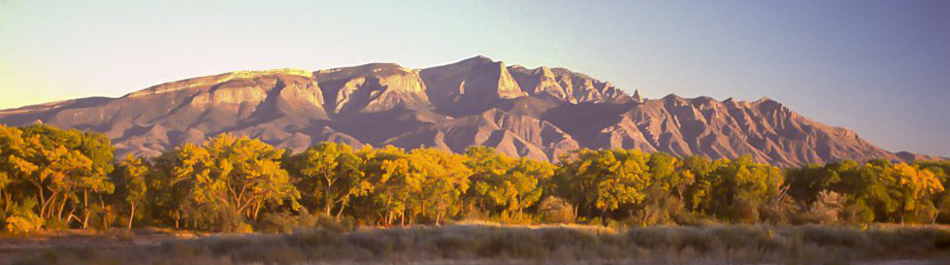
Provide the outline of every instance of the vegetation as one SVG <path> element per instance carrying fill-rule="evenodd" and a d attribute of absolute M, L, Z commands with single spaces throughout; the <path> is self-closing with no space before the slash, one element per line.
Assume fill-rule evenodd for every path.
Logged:
<path fill-rule="evenodd" d="M 393 147 L 355 149 L 345 144 L 321 143 L 295 155 L 254 139 L 223 134 L 202 145 L 183 145 L 156 157 L 128 157 L 116 162 L 110 140 L 101 134 L 36 125 L 20 128 L 0 126 L 0 223 L 6 231 L 159 227 L 215 232 L 290 231 L 296 226 L 312 226 L 329 220 L 349 226 L 438 225 L 472 218 L 512 224 L 577 223 L 625 227 L 671 224 L 693 225 L 715 223 L 825 224 L 922 223 L 950 223 L 950 197 L 945 190 L 950 162 L 905 163 L 877 160 L 864 163 L 849 161 L 787 169 L 754 162 L 749 156 L 714 160 L 702 157 L 676 157 L 662 153 L 649 154 L 633 150 L 577 150 L 561 157 L 556 164 L 505 156 L 488 147 L 473 147 L 461 155 L 428 147 L 408 151 Z"/>
<path fill-rule="evenodd" d="M 190 240 L 173 240 L 149 245 L 109 248 L 65 244 L 40 250 L 25 251 L 0 255 L 0 264 L 733 264 L 946 264 L 950 259 L 950 231 L 934 227 L 886 226 L 863 230 L 845 227 L 815 226 L 734 225 L 702 227 L 680 226 L 657 226 L 616 231 L 591 226 L 531 227 L 471 225 L 451 225 L 440 227 L 422 226 L 345 232 L 323 229 L 310 229 L 280 234 L 219 236 Z"/>

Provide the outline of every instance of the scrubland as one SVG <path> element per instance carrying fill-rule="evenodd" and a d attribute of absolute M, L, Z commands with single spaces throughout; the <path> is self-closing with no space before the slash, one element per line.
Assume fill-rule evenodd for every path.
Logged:
<path fill-rule="evenodd" d="M 291 233 L 273 234 L 198 234 L 193 239 L 179 235 L 108 232 L 91 235 L 49 236 L 45 245 L 17 249 L 5 248 L 0 263 L 5 264 L 385 264 L 400 263 L 423 264 L 946 264 L 950 262 L 950 229 L 940 226 L 920 226 L 876 225 L 866 229 L 840 226 L 823 226 L 721 225 L 701 227 L 679 226 L 660 226 L 625 229 L 621 231 L 592 226 L 506 226 L 486 224 L 455 224 L 438 227 L 426 226 L 391 228 L 366 228 L 350 231 L 327 229 L 299 229 Z M 4 242 L 27 239 L 7 237 Z"/>

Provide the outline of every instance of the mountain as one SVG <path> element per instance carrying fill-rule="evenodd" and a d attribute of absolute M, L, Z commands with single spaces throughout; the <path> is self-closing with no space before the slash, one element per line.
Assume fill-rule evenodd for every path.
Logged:
<path fill-rule="evenodd" d="M 469 146 L 491 146 L 509 155 L 556 162 L 560 155 L 578 148 L 632 148 L 650 152 L 666 152 L 676 155 L 700 155 L 712 158 L 731 158 L 750 153 L 756 161 L 782 166 L 796 166 L 846 159 L 915 159 L 914 155 L 896 155 L 865 141 L 851 130 L 825 125 L 799 115 L 780 103 L 766 98 L 750 102 L 731 99 L 720 101 L 707 97 L 683 98 L 672 94 L 660 99 L 643 99 L 637 90 L 632 96 L 610 83 L 562 68 L 507 66 L 503 63 L 480 56 L 445 65 L 422 69 L 408 69 L 395 64 L 378 63 L 310 72 L 290 69 L 234 72 L 161 84 L 117 98 L 86 98 L 0 111 L 0 123 L 17 126 L 40 122 L 60 127 L 101 132 L 112 138 L 120 155 L 129 153 L 153 156 L 184 143 L 199 143 L 212 136 L 226 132 L 253 137 L 298 152 L 319 141 L 343 142 L 356 146 L 367 145 L 412 148 L 426 145 L 462 153 Z"/>

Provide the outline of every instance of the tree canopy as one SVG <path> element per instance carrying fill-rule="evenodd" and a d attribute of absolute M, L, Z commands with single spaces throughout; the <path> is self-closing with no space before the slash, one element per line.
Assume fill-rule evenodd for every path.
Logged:
<path fill-rule="evenodd" d="M 727 160 L 634 151 L 577 149 L 560 157 L 557 163 L 510 157 L 488 147 L 471 147 L 461 154 L 427 146 L 406 151 L 392 146 L 354 148 L 343 143 L 322 142 L 295 154 L 258 140 L 224 133 L 201 144 L 185 144 L 154 157 L 128 156 L 117 162 L 109 139 L 101 134 L 36 125 L 21 128 L 0 126 L 0 228 L 12 231 L 107 228 L 115 225 L 128 228 L 153 226 L 210 231 L 249 231 L 278 223 L 283 227 L 305 224 L 312 225 L 319 216 L 328 216 L 337 221 L 371 225 L 442 224 L 450 220 L 481 219 L 520 223 L 536 223 L 550 220 L 605 224 L 645 225 L 669 223 L 725 222 L 820 223 L 865 224 L 873 222 L 916 223 L 950 223 L 950 195 L 946 190 L 950 162 L 848 161 L 786 169 L 755 162 L 749 155 Z"/>

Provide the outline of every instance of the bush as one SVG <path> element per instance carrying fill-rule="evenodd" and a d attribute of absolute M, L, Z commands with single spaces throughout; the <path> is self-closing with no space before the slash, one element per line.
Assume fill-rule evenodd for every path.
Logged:
<path fill-rule="evenodd" d="M 331 216 L 321 213 L 312 214 L 303 208 L 296 214 L 286 211 L 275 213 L 266 213 L 262 215 L 259 221 L 255 223 L 256 231 L 268 233 L 286 233 L 299 230 L 324 229 L 341 232 L 352 231 L 355 229 L 355 224 L 351 218 L 342 218 L 338 220 Z"/>
<path fill-rule="evenodd" d="M 316 227 L 320 218 L 319 214 L 311 214 L 305 208 L 301 208 L 301 210 L 296 214 L 286 211 L 274 213 L 264 213 L 256 224 L 255 227 L 257 231 L 268 233 L 284 233 L 291 232 L 299 228 L 307 228 Z"/>
<path fill-rule="evenodd" d="M 6 230 L 15 233 L 22 233 L 40 229 L 44 224 L 44 220 L 33 212 L 33 208 L 37 206 L 37 200 L 31 198 L 24 201 L 22 205 L 15 202 L 9 205 L 5 211 L 4 218 Z"/>
<path fill-rule="evenodd" d="M 821 191 L 818 196 L 815 202 L 811 204 L 806 212 L 802 214 L 802 220 L 808 223 L 823 224 L 829 224 L 838 222 L 839 216 L 844 208 L 846 201 L 846 197 L 832 191 Z"/>
<path fill-rule="evenodd" d="M 759 207 L 759 212 L 762 223 L 775 224 L 786 224 L 793 223 L 800 219 L 799 215 L 800 208 L 794 199 L 790 196 L 783 196 L 782 198 L 769 203 L 763 204 Z"/>
<path fill-rule="evenodd" d="M 574 222 L 574 214 L 572 206 L 564 200 L 560 198 L 551 196 L 543 199 L 538 208 L 538 214 L 540 215 L 542 223 L 562 223 L 566 224 Z"/>
<path fill-rule="evenodd" d="M 673 216 L 672 218 L 675 224 L 686 226 L 707 226 L 718 225 L 717 221 L 713 218 L 709 216 L 697 213 L 689 212 L 682 212 Z"/>

